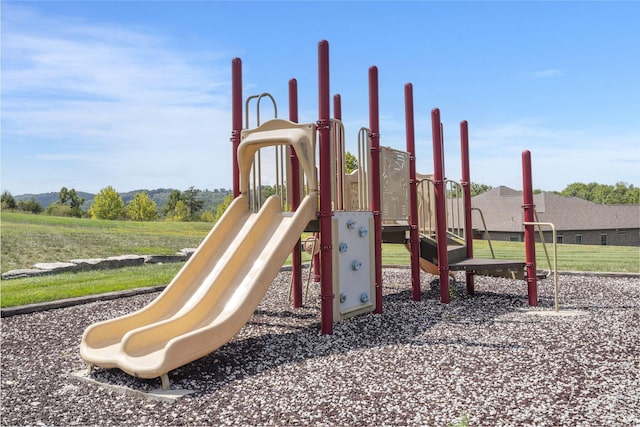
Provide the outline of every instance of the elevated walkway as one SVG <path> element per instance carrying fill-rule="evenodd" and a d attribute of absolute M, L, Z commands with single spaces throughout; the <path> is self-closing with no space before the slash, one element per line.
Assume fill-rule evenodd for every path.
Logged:
<path fill-rule="evenodd" d="M 508 260 L 479 258 L 468 258 L 466 255 L 466 247 L 463 241 L 451 235 L 448 235 L 447 242 L 447 254 L 449 271 L 465 271 L 480 275 L 494 277 L 501 277 L 524 280 L 524 272 L 525 262 Z M 420 239 L 420 246 L 421 268 L 425 271 L 432 274 L 438 274 L 438 251 L 436 239 L 421 234 Z"/>

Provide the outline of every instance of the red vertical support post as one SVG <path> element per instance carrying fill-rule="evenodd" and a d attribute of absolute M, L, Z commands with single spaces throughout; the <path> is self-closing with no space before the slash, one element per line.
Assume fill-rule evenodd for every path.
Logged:
<path fill-rule="evenodd" d="M 239 169 L 237 158 L 237 152 L 241 137 L 242 125 L 242 63 L 240 58 L 234 58 L 232 61 L 232 131 L 231 138 L 233 154 L 233 163 L 232 167 L 233 187 L 232 189 L 234 198 L 240 194 Z"/>
<path fill-rule="evenodd" d="M 415 301 L 421 301 L 420 276 L 420 269 L 419 262 L 420 252 L 418 222 L 418 211 L 417 190 L 416 167 L 415 133 L 413 100 L 413 88 L 411 83 L 407 83 L 404 88 L 405 100 L 406 147 L 406 149 L 409 154 L 409 218 L 410 232 L 409 236 L 411 264 L 412 290 L 412 299 Z"/>
<path fill-rule="evenodd" d="M 318 44 L 319 116 L 317 124 L 319 135 L 320 203 L 319 219 L 320 223 L 321 302 L 321 334 L 333 334 L 333 304 L 332 263 L 332 210 L 331 189 L 332 185 L 331 166 L 331 140 L 330 101 L 329 72 L 329 46 L 327 41 L 323 40 Z"/>
<path fill-rule="evenodd" d="M 333 105 L 334 117 L 335 119 L 340 121 L 342 120 L 341 109 L 341 95 L 339 94 L 335 94 L 333 98 Z"/>
<path fill-rule="evenodd" d="M 450 299 L 449 291 L 448 270 L 447 236 L 446 199 L 446 189 L 444 179 L 444 165 L 443 148 L 442 129 L 439 109 L 435 108 L 431 112 L 432 124 L 433 158 L 434 158 L 434 179 L 436 214 L 436 229 L 439 277 L 440 283 L 440 298 L 442 303 L 449 303 Z"/>
<path fill-rule="evenodd" d="M 320 254 L 319 252 L 314 255 L 312 255 L 313 257 L 313 282 L 315 283 L 319 283 L 320 281 L 321 276 L 320 271 L 321 271 L 320 264 Z M 316 243 L 317 245 L 320 243 Z"/>
<path fill-rule="evenodd" d="M 528 302 L 530 306 L 538 306 L 537 283 L 536 261 L 535 242 L 535 232 L 534 225 L 525 225 L 524 228 L 526 264 L 527 281 L 528 289 Z M 531 165 L 531 156 L 530 151 L 526 150 L 522 152 L 523 186 L 523 198 L 524 222 L 535 222 L 535 217 L 534 212 L 535 206 L 533 200 L 533 191 Z"/>
<path fill-rule="evenodd" d="M 467 258 L 473 258 L 473 241 L 472 216 L 470 170 L 469 142 L 468 133 L 468 122 L 464 119 L 460 124 L 461 151 L 462 167 L 462 177 L 461 184 L 463 189 L 464 219 L 466 254 Z M 466 287 L 468 295 L 474 295 L 474 272 L 470 271 L 466 271 Z"/>
<path fill-rule="evenodd" d="M 298 239 L 292 251 L 292 285 L 293 307 L 298 308 L 302 306 L 302 266 L 301 239 Z M 289 193 L 291 196 L 291 210 L 296 211 L 300 203 L 300 173 L 299 162 L 293 145 L 290 149 L 290 162 L 291 178 L 289 184 Z M 297 79 L 289 79 L 289 120 L 296 123 L 298 122 L 298 100 Z"/>
<path fill-rule="evenodd" d="M 374 222 L 374 246 L 375 280 L 376 306 L 373 313 L 382 313 L 382 262 L 381 258 L 382 232 L 381 205 L 380 153 L 379 114 L 378 83 L 378 70 L 376 66 L 369 67 L 369 121 L 371 149 L 371 191 L 372 195 L 370 203 L 370 208 L 373 212 Z"/>

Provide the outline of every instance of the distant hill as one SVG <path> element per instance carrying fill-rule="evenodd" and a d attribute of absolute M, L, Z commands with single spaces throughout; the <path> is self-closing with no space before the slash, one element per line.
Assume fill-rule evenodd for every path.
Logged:
<path fill-rule="evenodd" d="M 14 196 L 15 202 L 23 201 L 27 201 L 33 199 L 41 205 L 45 209 L 51 204 L 58 201 L 58 192 L 48 192 L 50 193 L 32 194 L 25 194 Z M 84 199 L 85 203 L 82 205 L 83 210 L 87 210 L 90 205 L 90 201 L 92 201 L 95 196 L 95 194 L 79 191 L 77 191 L 78 196 Z"/>
<path fill-rule="evenodd" d="M 135 196 L 138 192 L 147 191 L 151 199 L 156 203 L 160 211 L 166 205 L 169 195 L 175 189 L 158 188 L 160 189 L 146 190 L 141 189 L 122 193 L 119 193 L 125 203 L 128 204 Z M 215 213 L 218 206 L 232 190 L 224 189 L 216 189 L 212 191 L 208 190 L 203 190 L 198 194 L 198 198 L 204 201 L 204 206 L 203 211 L 209 210 Z M 31 200 L 32 198 L 37 202 L 45 209 L 51 204 L 58 201 L 58 192 L 49 192 L 51 193 L 31 194 L 25 194 L 14 196 L 15 202 Z M 83 210 L 88 210 L 96 194 L 78 191 L 79 197 L 84 198 L 85 201 L 82 207 Z"/>

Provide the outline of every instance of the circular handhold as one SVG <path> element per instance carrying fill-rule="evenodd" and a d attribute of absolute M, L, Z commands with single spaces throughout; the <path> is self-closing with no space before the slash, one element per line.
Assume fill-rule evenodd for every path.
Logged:
<path fill-rule="evenodd" d="M 348 229 L 354 229 L 356 225 L 356 221 L 353 219 L 349 219 L 346 224 Z"/>
<path fill-rule="evenodd" d="M 351 266 L 353 271 L 357 271 L 361 269 L 362 265 L 362 262 L 358 260 L 354 260 L 353 262 L 352 260 L 352 264 Z"/>
<path fill-rule="evenodd" d="M 340 295 L 340 303 L 344 303 L 347 299 L 347 298 L 346 294 L 342 293 Z"/>
<path fill-rule="evenodd" d="M 319 239 L 314 236 L 311 236 L 304 240 L 304 247 L 306 252 L 311 255 L 317 255 L 320 251 L 320 243 Z"/>
<path fill-rule="evenodd" d="M 343 253 L 347 251 L 348 250 L 348 246 L 345 242 L 341 242 L 339 245 L 339 252 Z"/>
<path fill-rule="evenodd" d="M 360 301 L 363 303 L 368 303 L 370 299 L 369 300 L 369 295 L 366 293 L 362 293 L 360 296 Z"/>
<path fill-rule="evenodd" d="M 368 231 L 366 227 L 362 226 L 359 230 L 359 236 L 364 238 L 365 237 L 368 235 Z"/>

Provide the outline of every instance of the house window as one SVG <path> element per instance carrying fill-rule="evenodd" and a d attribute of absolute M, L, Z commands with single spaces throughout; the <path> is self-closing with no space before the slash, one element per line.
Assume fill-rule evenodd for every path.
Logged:
<path fill-rule="evenodd" d="M 517 235 L 509 235 L 509 241 L 512 242 L 518 242 L 520 241 L 520 237 Z"/>
<path fill-rule="evenodd" d="M 626 236 L 628 235 L 628 231 L 624 230 L 620 231 L 617 233 L 621 236 Z"/>
<path fill-rule="evenodd" d="M 557 235 L 556 238 L 556 243 L 561 244 L 563 243 L 563 235 Z"/>
<path fill-rule="evenodd" d="M 576 234 L 575 237 L 575 243 L 578 244 L 582 244 L 582 234 Z"/>
<path fill-rule="evenodd" d="M 601 245 L 607 245 L 608 243 L 607 234 L 603 233 L 601 235 Z"/>

